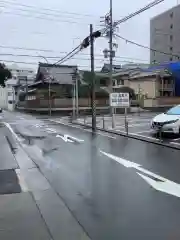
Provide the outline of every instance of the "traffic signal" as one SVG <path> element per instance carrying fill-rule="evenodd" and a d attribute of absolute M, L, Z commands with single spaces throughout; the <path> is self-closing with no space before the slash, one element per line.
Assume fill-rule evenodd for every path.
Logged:
<path fill-rule="evenodd" d="M 101 36 L 101 32 L 99 31 L 95 31 L 97 32 L 93 32 L 92 36 L 95 38 L 97 38 Z"/>
<path fill-rule="evenodd" d="M 87 48 L 90 44 L 90 37 L 86 37 L 83 41 L 81 47 L 83 48 Z"/>
<path fill-rule="evenodd" d="M 81 48 L 87 48 L 90 44 L 90 36 L 86 37 L 83 41 L 81 45 Z M 100 37 L 102 33 L 99 31 L 95 31 L 94 33 L 93 31 L 92 37 L 95 38 L 96 38 Z"/>

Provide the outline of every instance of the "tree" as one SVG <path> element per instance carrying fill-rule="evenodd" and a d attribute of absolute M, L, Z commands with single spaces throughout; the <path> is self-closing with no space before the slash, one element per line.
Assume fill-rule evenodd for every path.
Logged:
<path fill-rule="evenodd" d="M 8 67 L 7 69 L 4 63 L 0 63 L 0 86 L 6 87 L 5 86 L 5 82 L 7 79 L 12 77 L 11 73 L 8 69 Z"/>

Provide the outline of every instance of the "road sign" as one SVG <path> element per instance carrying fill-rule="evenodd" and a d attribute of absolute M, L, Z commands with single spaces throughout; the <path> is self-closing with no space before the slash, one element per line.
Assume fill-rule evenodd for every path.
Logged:
<path fill-rule="evenodd" d="M 129 93 L 111 93 L 110 96 L 110 105 L 111 107 L 122 108 L 126 108 L 130 106 L 129 97 Z"/>

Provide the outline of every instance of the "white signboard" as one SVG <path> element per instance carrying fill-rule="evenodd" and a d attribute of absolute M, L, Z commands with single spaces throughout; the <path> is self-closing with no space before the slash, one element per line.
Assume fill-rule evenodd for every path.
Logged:
<path fill-rule="evenodd" d="M 118 108 L 118 107 L 122 108 L 126 108 L 130 106 L 129 95 L 129 93 L 111 93 L 110 96 L 110 105 L 111 107 L 115 107 Z"/>

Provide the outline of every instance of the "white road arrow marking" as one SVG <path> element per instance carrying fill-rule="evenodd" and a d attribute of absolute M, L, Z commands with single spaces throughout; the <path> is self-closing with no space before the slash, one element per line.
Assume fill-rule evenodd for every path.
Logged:
<path fill-rule="evenodd" d="M 153 188 L 158 191 L 159 191 L 178 197 L 180 197 L 180 184 L 178 184 L 163 177 L 141 167 L 141 165 L 127 160 L 113 155 L 105 152 L 104 151 L 100 151 L 102 154 L 112 159 L 127 168 L 133 168 L 141 172 L 143 172 L 141 173 L 137 172 L 136 173 L 143 179 Z M 156 179 L 157 179 L 157 181 L 147 176 L 145 176 L 148 175 L 150 176 Z M 145 175 L 142 174 L 143 173 L 144 173 Z"/>
<path fill-rule="evenodd" d="M 66 142 L 70 142 L 72 143 L 75 142 L 68 138 L 68 135 L 60 136 L 62 135 L 56 135 L 56 137 L 58 137 L 65 141 Z"/>
<path fill-rule="evenodd" d="M 58 137 L 62 139 L 66 142 L 72 142 L 70 143 L 75 142 L 80 142 L 78 143 L 85 141 L 72 136 L 66 134 L 62 136 L 62 135 L 57 134 L 56 137 Z M 47 131 L 51 133 L 56 133 L 58 132 L 54 129 L 50 128 L 46 128 Z"/>

